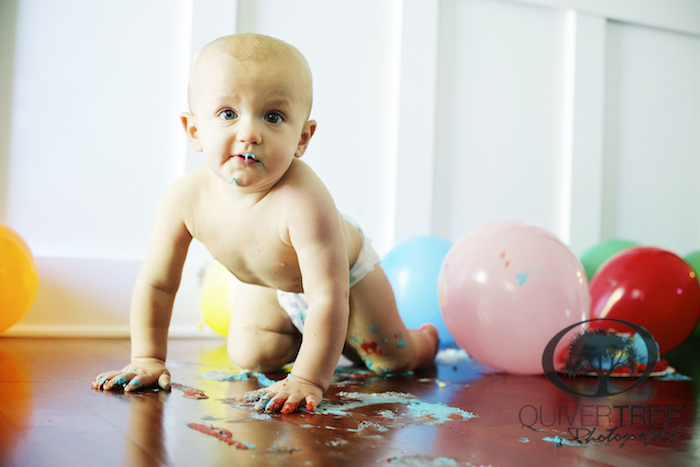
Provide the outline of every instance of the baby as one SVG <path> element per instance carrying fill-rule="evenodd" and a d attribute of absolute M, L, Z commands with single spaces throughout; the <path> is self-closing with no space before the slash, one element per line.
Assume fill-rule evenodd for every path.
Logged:
<path fill-rule="evenodd" d="M 326 187 L 306 163 L 300 161 L 318 125 L 309 119 L 312 102 L 312 78 L 305 58 L 293 47 L 277 39 L 251 33 L 222 37 L 205 46 L 193 61 L 188 92 L 190 112 L 181 114 L 182 124 L 192 147 L 203 154 L 206 163 L 172 184 L 161 199 L 147 253 L 136 282 L 131 304 L 131 363 L 121 370 L 102 373 L 93 381 L 93 387 L 107 390 L 124 385 L 125 392 L 155 386 L 170 388 L 170 375 L 165 365 L 168 329 L 173 305 L 187 251 L 193 237 L 204 243 L 213 256 L 240 280 L 228 335 L 228 355 L 237 366 L 263 372 L 274 371 L 293 360 L 293 368 L 287 378 L 259 391 L 258 409 L 291 413 L 301 405 L 313 412 L 328 388 L 341 352 L 378 374 L 409 370 L 430 364 L 437 348 L 437 330 L 430 324 L 408 331 L 399 316 L 390 283 L 367 239 L 354 223 L 340 215 Z"/>

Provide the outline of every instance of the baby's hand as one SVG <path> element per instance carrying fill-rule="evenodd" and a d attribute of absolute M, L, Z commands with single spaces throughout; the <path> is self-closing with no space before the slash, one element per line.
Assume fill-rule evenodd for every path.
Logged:
<path fill-rule="evenodd" d="M 279 411 L 284 414 L 292 413 L 297 410 L 300 404 L 305 401 L 305 407 L 308 413 L 315 411 L 319 403 L 322 399 L 323 391 L 321 387 L 311 381 L 290 374 L 286 379 L 277 382 L 267 388 L 256 391 L 252 391 L 246 394 L 246 399 L 251 400 L 258 401 L 254 408 L 257 410 L 263 410 L 267 412 L 274 412 Z"/>
<path fill-rule="evenodd" d="M 124 387 L 125 392 L 133 391 L 142 388 L 155 387 L 159 387 L 166 390 L 170 389 L 170 374 L 162 360 L 154 358 L 140 358 L 132 360 L 131 364 L 125 367 L 120 371 L 111 371 L 100 374 L 92 381 L 92 388 L 97 389 L 110 390 L 119 386 Z"/>

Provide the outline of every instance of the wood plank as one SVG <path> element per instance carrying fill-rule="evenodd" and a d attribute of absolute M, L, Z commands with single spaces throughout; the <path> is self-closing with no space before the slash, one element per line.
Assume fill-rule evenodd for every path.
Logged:
<path fill-rule="evenodd" d="M 202 390 L 209 399 L 188 399 L 181 390 L 131 393 L 93 391 L 89 385 L 95 373 L 124 365 L 130 343 L 126 340 L 0 339 L 0 349 L 0 466 L 99 465 L 314 465 L 318 466 L 371 465 L 482 465 L 596 466 L 619 465 L 694 465 L 695 426 L 697 389 L 692 381 L 647 381 L 640 387 L 610 398 L 586 398 L 565 393 L 542 376 L 492 374 L 474 361 L 444 362 L 413 374 L 388 377 L 368 376 L 360 367 L 338 375 L 317 413 L 265 414 L 254 411 L 243 394 L 259 387 L 257 380 L 233 382 L 210 379 L 237 370 L 227 359 L 223 340 L 171 340 L 168 364 L 175 382 Z M 648 442 L 633 438 L 620 448 L 620 440 L 579 446 L 559 445 L 544 439 L 558 436 L 569 439 L 568 427 L 583 427 L 594 419 L 600 432 L 619 421 L 604 410 L 614 406 L 643 407 L 647 416 L 652 405 L 656 414 L 669 409 L 680 425 L 675 445 L 667 445 L 668 438 Z M 256 445 L 246 450 L 190 427 L 197 425 L 223 430 L 233 440 Z M 639 416 L 634 427 L 620 427 L 620 431 L 640 431 Z M 580 378 L 577 383 L 592 386 L 594 379 Z M 590 406 L 581 420 L 581 406 Z M 528 420 L 534 409 L 538 420 Z M 568 410 L 562 417 L 561 406 Z"/>

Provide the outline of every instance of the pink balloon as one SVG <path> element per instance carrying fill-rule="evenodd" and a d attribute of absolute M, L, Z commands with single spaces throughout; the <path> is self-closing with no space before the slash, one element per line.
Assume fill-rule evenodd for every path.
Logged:
<path fill-rule="evenodd" d="M 542 356 L 547 343 L 559 332 L 569 326 L 588 319 L 590 315 L 590 298 L 586 276 L 583 266 L 569 248 L 552 233 L 533 225 L 517 222 L 500 222 L 483 226 L 472 231 L 456 242 L 448 252 L 443 262 L 438 280 L 440 308 L 447 327 L 457 343 L 474 358 L 493 368 L 519 374 L 543 374 Z"/>

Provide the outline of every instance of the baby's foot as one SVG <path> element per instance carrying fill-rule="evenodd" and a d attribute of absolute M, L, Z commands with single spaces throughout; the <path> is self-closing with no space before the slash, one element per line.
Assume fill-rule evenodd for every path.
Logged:
<path fill-rule="evenodd" d="M 425 323 L 419 327 L 418 331 L 422 333 L 427 337 L 428 341 L 434 349 L 431 360 L 430 361 L 432 362 L 437 354 L 439 349 L 439 335 L 436 327 L 430 323 Z"/>

